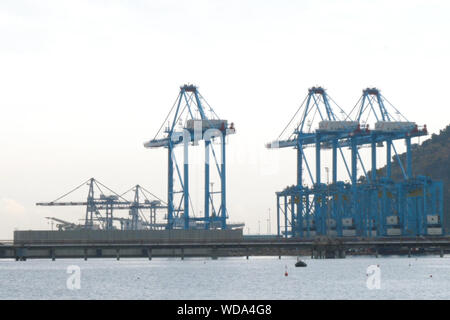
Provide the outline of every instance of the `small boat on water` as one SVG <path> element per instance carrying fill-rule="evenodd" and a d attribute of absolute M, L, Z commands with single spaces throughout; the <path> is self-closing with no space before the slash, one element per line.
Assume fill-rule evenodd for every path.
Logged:
<path fill-rule="evenodd" d="M 307 265 L 306 263 L 299 259 L 298 259 L 296 263 L 295 262 L 295 267 L 306 267 Z"/>

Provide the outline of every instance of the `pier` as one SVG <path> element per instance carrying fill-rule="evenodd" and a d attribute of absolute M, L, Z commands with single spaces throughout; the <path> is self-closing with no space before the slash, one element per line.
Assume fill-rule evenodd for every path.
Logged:
<path fill-rule="evenodd" d="M 350 239 L 338 239 L 340 238 L 307 240 L 276 238 L 264 239 L 244 238 L 240 240 L 198 241 L 185 240 L 154 242 L 127 242 L 115 243 L 106 241 L 102 242 L 70 241 L 15 243 L 11 241 L 0 242 L 0 259 L 14 259 L 18 261 L 25 261 L 29 259 L 49 259 L 54 260 L 68 258 L 78 258 L 86 260 L 93 258 L 115 258 L 119 260 L 123 258 L 146 258 L 150 260 L 157 257 L 176 257 L 183 259 L 190 257 L 209 257 L 213 259 L 220 257 L 234 257 L 239 256 L 248 258 L 252 256 L 287 256 L 310 255 L 313 259 L 336 258 L 344 258 L 348 255 L 369 255 L 377 257 L 384 254 L 408 255 L 410 257 L 414 254 L 435 254 L 441 257 L 450 252 L 450 237 L 429 238 L 373 239 L 354 238 Z"/>

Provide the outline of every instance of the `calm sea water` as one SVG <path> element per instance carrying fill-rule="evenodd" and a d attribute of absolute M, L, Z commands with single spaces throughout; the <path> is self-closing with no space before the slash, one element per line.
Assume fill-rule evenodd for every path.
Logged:
<path fill-rule="evenodd" d="M 405 257 L 374 258 L 368 257 L 347 257 L 346 259 L 320 260 L 303 259 L 309 266 L 305 268 L 294 268 L 296 259 L 292 257 L 284 257 L 280 260 L 276 257 L 225 258 L 214 260 L 200 258 L 183 260 L 177 259 L 123 259 L 119 261 L 111 259 L 93 259 L 86 261 L 80 259 L 62 260 L 29 260 L 25 262 L 18 262 L 10 260 L 0 260 L 0 299 L 450 299 L 450 257 L 432 257 L 409 258 Z M 381 268 L 381 288 L 369 290 L 366 285 L 367 277 L 367 266 L 376 264 Z M 67 267 L 73 265 L 80 266 L 80 290 L 69 290 L 66 283 L 68 278 Z M 284 276 L 287 269 L 288 276 Z"/>

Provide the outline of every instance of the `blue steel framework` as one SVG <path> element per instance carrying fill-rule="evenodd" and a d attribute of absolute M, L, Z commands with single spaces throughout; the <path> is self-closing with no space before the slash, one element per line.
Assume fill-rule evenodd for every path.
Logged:
<path fill-rule="evenodd" d="M 303 113 L 298 125 L 289 139 L 279 139 L 269 144 L 268 148 L 293 147 L 297 149 L 297 184 L 277 193 L 277 235 L 308 238 L 320 235 L 333 236 L 361 236 L 368 237 L 397 235 L 401 236 L 440 235 L 443 231 L 441 225 L 443 210 L 443 187 L 441 182 L 434 181 L 424 176 L 412 176 L 411 139 L 428 134 L 426 128 L 419 129 L 415 123 L 409 122 L 392 106 L 398 115 L 404 118 L 400 121 L 396 121 L 385 105 L 386 100 L 376 88 L 365 89 L 361 98 L 358 102 L 359 107 L 353 121 L 349 115 L 339 119 L 332 109 L 329 100 L 333 101 L 321 87 L 312 87 L 296 114 L 303 108 Z M 321 149 L 332 149 L 332 183 L 324 185 L 321 181 Z M 386 175 L 378 178 L 376 168 L 377 148 L 386 145 Z M 393 149 L 403 174 L 403 180 L 394 182 L 391 177 L 391 153 Z M 337 152 L 341 154 L 343 162 L 350 178 L 350 184 L 337 180 Z M 367 175 L 363 160 L 358 151 L 364 144 L 371 147 L 371 175 Z M 313 177 L 303 149 L 308 146 L 315 146 L 315 180 Z M 397 140 L 404 140 L 406 145 L 406 170 L 399 157 L 393 143 Z M 320 118 L 319 128 L 312 132 L 306 128 L 318 113 Z M 307 187 L 303 182 L 304 164 L 313 185 Z M 342 147 L 348 147 L 351 151 L 350 163 L 349 167 L 342 151 Z M 369 130 L 367 122 L 372 117 L 376 122 L 373 130 Z M 364 178 L 358 180 L 358 162 L 364 173 Z M 284 215 L 284 226 L 281 220 Z"/>
<path fill-rule="evenodd" d="M 229 127 L 226 120 L 220 120 L 214 110 L 210 107 L 194 85 L 183 85 L 175 102 L 165 121 L 172 119 L 164 131 L 164 135 L 160 136 L 162 125 L 155 138 L 144 144 L 145 148 L 157 148 L 162 147 L 168 149 L 168 200 L 167 229 L 180 228 L 186 229 L 195 228 L 196 222 L 202 222 L 205 229 L 216 228 L 227 229 L 226 186 L 226 135 L 236 133 L 232 122 Z M 189 145 L 197 145 L 200 140 L 204 140 L 205 150 L 204 179 L 204 217 L 194 217 L 189 213 L 192 206 L 189 191 Z M 211 153 L 220 181 L 220 190 L 212 192 L 210 188 L 210 157 Z M 183 145 L 184 156 L 183 175 L 176 159 L 174 149 L 179 144 Z M 214 138 L 220 139 L 220 158 L 216 155 Z M 215 204 L 214 194 L 220 194 L 220 205 Z M 209 118 L 203 105 L 208 105 L 210 115 Z M 174 190 L 174 181 L 178 184 L 181 190 Z M 185 125 L 177 130 L 176 124 Z M 177 179 L 173 179 L 175 170 Z M 176 223 L 182 220 L 182 226 Z M 174 198 L 178 195 L 178 201 Z"/>

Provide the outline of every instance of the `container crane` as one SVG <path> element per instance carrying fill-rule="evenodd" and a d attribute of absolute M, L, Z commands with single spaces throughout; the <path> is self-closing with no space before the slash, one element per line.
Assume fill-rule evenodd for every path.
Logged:
<path fill-rule="evenodd" d="M 317 236 L 363 236 L 368 237 L 381 236 L 442 235 L 442 183 L 422 176 L 413 177 L 411 150 L 411 138 L 427 135 L 426 126 L 420 127 L 415 123 L 409 121 L 375 88 L 364 89 L 361 97 L 351 112 L 347 114 L 328 96 L 322 87 L 309 88 L 308 94 L 290 122 L 275 141 L 265 146 L 272 149 L 290 147 L 297 149 L 297 184 L 277 193 L 277 221 L 278 235 L 309 238 Z M 332 184 L 323 184 L 321 177 L 321 149 L 332 149 Z M 376 169 L 377 149 L 386 145 L 386 177 L 377 177 Z M 391 180 L 391 154 L 393 150 L 403 175 L 403 180 L 395 182 Z M 367 175 L 366 166 L 358 150 L 365 146 L 371 147 L 371 175 Z M 337 180 L 338 172 L 337 165 L 338 151 L 350 179 L 350 183 Z M 311 172 L 309 163 L 303 150 L 306 146 L 313 146 L 315 150 L 315 177 Z M 401 162 L 394 144 L 397 140 L 404 140 L 406 145 L 406 165 Z M 302 116 L 289 137 L 281 138 L 302 110 Z M 303 185 L 304 165 L 311 181 L 311 186 Z M 342 148 L 349 148 L 351 152 L 350 161 L 346 161 Z M 330 101 L 341 110 L 341 114 L 339 118 L 333 109 Z M 358 166 L 364 171 L 364 176 L 358 179 Z M 284 231 L 279 219 L 284 215 Z M 373 117 L 374 121 L 371 130 L 368 123 Z"/>
<path fill-rule="evenodd" d="M 411 144 L 413 138 L 428 135 L 426 125 L 420 126 L 410 121 L 382 95 L 378 88 L 365 88 L 357 104 L 358 109 L 354 109 L 350 113 L 354 120 L 369 126 L 369 121 L 373 129 L 354 139 L 353 143 L 359 146 L 366 145 L 370 146 L 371 152 L 371 174 L 359 185 L 354 184 L 357 176 L 353 176 L 352 182 L 356 189 L 357 195 L 354 206 L 360 214 L 360 221 L 361 235 L 370 236 L 398 236 L 441 235 L 443 231 L 441 224 L 443 211 L 442 206 L 442 182 L 434 181 L 426 176 L 413 176 Z M 386 171 L 384 176 L 377 177 L 377 149 L 386 145 Z M 402 179 L 395 182 L 392 178 L 392 151 L 401 171 Z M 406 146 L 405 163 L 400 159 L 394 141 L 404 141 Z M 347 141 L 347 145 L 352 143 Z"/>
<path fill-rule="evenodd" d="M 267 144 L 266 147 L 272 149 L 291 147 L 297 149 L 297 184 L 277 193 L 277 221 L 278 237 L 283 233 L 285 237 L 291 236 L 312 237 L 321 234 L 327 234 L 327 226 L 342 210 L 339 205 L 329 206 L 326 200 L 335 193 L 342 193 L 345 185 L 337 184 L 338 168 L 338 151 L 341 156 L 344 165 L 350 175 L 347 162 L 338 142 L 361 130 L 357 122 L 348 120 L 348 116 L 343 109 L 338 106 L 322 87 L 312 87 L 296 112 L 279 136 L 277 140 Z M 322 183 L 321 170 L 321 149 L 332 149 L 332 188 L 328 187 Z M 315 176 L 312 172 L 304 148 L 310 146 L 315 147 Z M 311 182 L 311 186 L 303 185 L 304 166 Z M 288 131 L 299 113 L 301 117 L 292 131 Z M 280 213 L 284 213 L 284 233 L 280 227 Z M 291 132 L 287 138 L 282 138 L 285 134 Z M 335 110 L 341 111 L 337 114 Z"/>
<path fill-rule="evenodd" d="M 168 216 L 167 229 L 182 227 L 184 229 L 196 228 L 197 222 L 203 222 L 205 229 L 214 228 L 218 222 L 220 229 L 226 229 L 228 216 L 226 202 L 226 136 L 235 133 L 234 124 L 220 118 L 206 101 L 194 85 L 187 84 L 180 87 L 180 91 L 173 106 L 159 130 L 153 139 L 143 144 L 147 148 L 167 148 L 168 154 L 168 189 L 167 194 Z M 189 187 L 189 145 L 198 145 L 200 140 L 204 141 L 205 151 L 204 174 L 204 217 L 195 217 L 190 213 L 192 208 Z M 210 162 L 211 154 L 213 159 L 212 165 L 216 168 L 220 183 L 220 191 L 211 192 L 210 188 Z M 174 152 L 175 146 L 183 145 L 183 158 L 182 174 Z M 214 141 L 219 138 L 220 158 L 216 154 Z M 220 194 L 220 202 L 216 201 L 214 194 Z M 167 127 L 162 131 L 164 124 L 169 119 Z M 177 222 L 183 220 L 183 225 L 178 227 Z M 179 189 L 175 191 L 175 183 Z"/>

